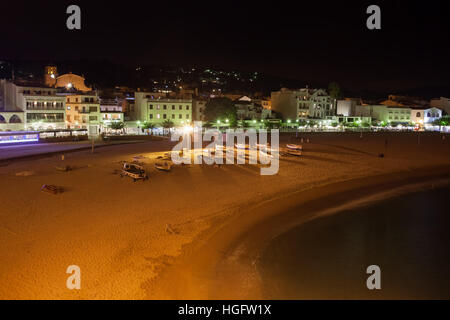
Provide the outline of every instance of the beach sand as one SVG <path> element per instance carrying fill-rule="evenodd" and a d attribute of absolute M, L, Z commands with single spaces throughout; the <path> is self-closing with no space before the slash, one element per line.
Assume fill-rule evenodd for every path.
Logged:
<path fill-rule="evenodd" d="M 211 292 L 209 282 L 214 271 L 217 279 L 229 279 L 251 284 L 254 280 L 246 276 L 254 274 L 241 269 L 227 270 L 228 274 L 218 273 L 220 260 L 229 246 L 236 247 L 235 241 L 263 219 L 275 216 L 283 210 L 274 210 L 275 199 L 292 194 L 301 199 L 303 190 L 308 190 L 330 207 L 325 189 L 317 193 L 313 191 L 331 184 L 359 179 L 361 187 L 366 177 L 383 176 L 389 181 L 390 173 L 401 172 L 404 180 L 432 166 L 450 166 L 450 141 L 437 134 L 421 134 L 419 145 L 416 133 L 385 133 L 343 134 L 301 134 L 310 139 L 311 143 L 304 143 L 304 155 L 300 157 L 281 157 L 278 175 L 261 177 L 259 165 L 225 165 L 218 167 L 203 165 L 175 166 L 171 172 L 159 172 L 153 167 L 156 157 L 171 149 L 174 143 L 162 141 L 104 147 L 92 154 L 88 151 L 75 152 L 65 155 L 64 163 L 59 156 L 41 157 L 15 162 L 0 163 L 0 299 L 109 299 L 198 298 L 224 297 L 227 290 Z M 115 174 L 123 160 L 128 161 L 140 154 L 150 176 L 149 181 L 133 181 Z M 81 290 L 67 290 L 66 285 L 68 265 L 78 265 L 81 269 Z M 51 184 L 63 187 L 66 192 L 56 195 L 40 192 L 43 184 Z M 203 270 L 196 268 L 210 263 L 209 275 L 205 278 L 204 291 L 198 284 Z M 221 245 L 200 256 L 195 252 L 208 242 Z M 54 168 L 62 164 L 75 166 L 74 171 L 60 172 Z M 200 259 L 196 267 L 182 264 L 187 259 Z M 257 292 L 247 292 L 234 298 L 259 297 Z M 233 230 L 219 240 L 223 228 Z M 292 142 L 292 137 L 281 136 L 282 143 Z M 170 277 L 183 269 L 184 277 Z M 352 198 L 358 198 L 358 189 L 352 192 Z M 250 214 L 256 207 L 260 215 Z M 195 278 L 196 284 L 191 286 L 189 280 Z M 23 176 L 15 174 L 29 172 Z"/>

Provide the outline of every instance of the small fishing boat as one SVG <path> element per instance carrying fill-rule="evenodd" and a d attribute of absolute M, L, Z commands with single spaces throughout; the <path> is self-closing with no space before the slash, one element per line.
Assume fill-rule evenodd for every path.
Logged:
<path fill-rule="evenodd" d="M 301 150 L 287 149 L 287 154 L 294 156 L 302 156 L 302 152 Z"/>
<path fill-rule="evenodd" d="M 292 144 L 287 144 L 286 147 L 291 150 L 300 150 L 301 152 L 302 148 L 302 145 Z"/>
<path fill-rule="evenodd" d="M 171 170 L 172 166 L 171 162 L 167 161 L 157 161 L 155 164 L 155 168 L 162 171 L 167 171 L 167 172 Z"/>
<path fill-rule="evenodd" d="M 120 176 L 121 178 L 127 176 L 133 179 L 134 183 L 138 180 L 144 180 L 144 181 L 149 179 L 144 167 L 140 166 L 136 164 L 124 162 L 122 170 Z"/>

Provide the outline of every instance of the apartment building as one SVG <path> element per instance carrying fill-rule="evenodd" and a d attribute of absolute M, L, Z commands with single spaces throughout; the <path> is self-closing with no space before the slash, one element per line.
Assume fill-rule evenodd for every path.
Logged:
<path fill-rule="evenodd" d="M 272 92 L 271 97 L 271 110 L 281 113 L 284 120 L 294 120 L 312 118 L 322 119 L 326 117 L 335 115 L 336 103 L 327 93 L 324 89 L 311 89 L 307 88 L 297 89 L 291 89 L 283 88 L 279 91 Z"/>
<path fill-rule="evenodd" d="M 194 99 L 193 102 L 193 121 L 205 121 L 205 114 L 204 114 L 206 107 L 207 102 L 206 100 L 198 99 Z"/>
<path fill-rule="evenodd" d="M 390 123 L 407 124 L 411 122 L 411 108 L 407 107 L 399 106 L 375 105 L 357 105 L 354 112 L 349 116 L 364 117 L 370 117 L 373 119 L 381 122 Z"/>
<path fill-rule="evenodd" d="M 125 100 L 116 98 L 114 99 L 100 98 L 100 108 L 101 130 L 103 131 L 107 129 L 113 122 L 124 122 L 124 113 L 123 111 L 125 103 Z"/>
<path fill-rule="evenodd" d="M 0 82 L 0 92 L 2 104 L 0 111 L 0 130 L 5 131 L 36 130 L 47 130 L 62 129 L 66 128 L 65 117 L 65 97 L 57 95 L 57 89 L 45 87 L 27 82 L 20 83 L 2 79 Z"/>
<path fill-rule="evenodd" d="M 64 93 L 66 100 L 66 121 L 68 129 L 89 129 L 89 132 L 98 132 L 101 123 L 100 106 L 99 100 L 98 96 L 94 93 L 87 94 L 81 93 Z"/>
<path fill-rule="evenodd" d="M 192 99 L 187 99 L 167 98 L 160 94 L 140 92 L 135 92 L 135 116 L 139 117 L 136 120 L 143 122 L 150 122 L 154 124 L 162 124 L 164 121 L 169 120 L 173 122 L 175 126 L 181 126 L 191 124 L 193 120 L 193 104 Z"/>

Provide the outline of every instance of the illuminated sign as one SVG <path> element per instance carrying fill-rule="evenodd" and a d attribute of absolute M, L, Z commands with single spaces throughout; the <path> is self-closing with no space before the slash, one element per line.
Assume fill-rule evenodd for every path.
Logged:
<path fill-rule="evenodd" d="M 21 132 L 0 132 L 0 144 L 22 143 L 31 142 L 38 142 L 39 140 L 39 132 L 31 131 L 23 131 Z"/>

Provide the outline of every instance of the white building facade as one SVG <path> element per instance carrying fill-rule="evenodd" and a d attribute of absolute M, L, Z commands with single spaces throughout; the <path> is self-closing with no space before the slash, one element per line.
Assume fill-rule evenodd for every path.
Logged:
<path fill-rule="evenodd" d="M 330 97 L 324 89 L 311 89 L 307 88 L 297 89 L 290 89 L 282 88 L 280 91 L 272 92 L 271 99 L 271 106 L 272 110 L 281 113 L 284 120 L 294 120 L 310 118 L 321 119 L 335 115 L 336 107 L 336 101 Z"/>
<path fill-rule="evenodd" d="M 3 79 L 0 82 L 0 95 L 2 96 L 0 110 L 0 130 L 7 131 L 34 130 L 42 131 L 47 130 L 65 129 L 66 125 L 65 121 L 66 97 L 57 95 L 57 89 L 51 88 L 17 84 Z"/>

